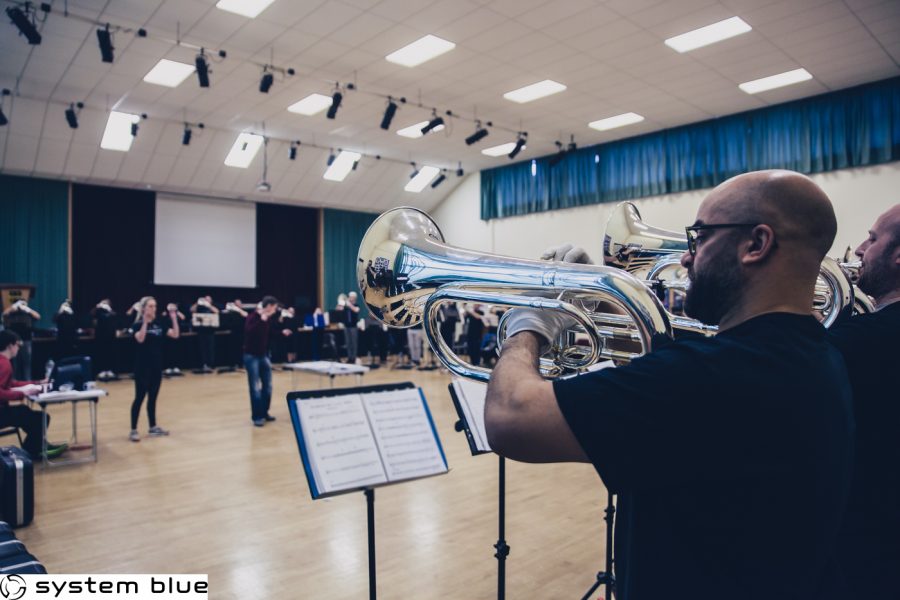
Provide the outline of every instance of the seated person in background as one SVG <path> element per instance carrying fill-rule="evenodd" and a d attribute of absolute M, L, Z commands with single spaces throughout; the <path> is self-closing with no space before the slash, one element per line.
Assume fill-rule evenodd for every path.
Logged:
<path fill-rule="evenodd" d="M 327 313 L 324 313 L 321 307 L 316 307 L 313 313 L 305 317 L 304 326 L 312 328 L 312 340 L 311 345 L 312 361 L 320 361 L 323 342 L 323 335 L 324 329 L 329 325 L 329 318 Z"/>
<path fill-rule="evenodd" d="M 849 502 L 837 546 L 841 570 L 848 585 L 849 597 L 868 600 L 896 599 L 899 595 L 896 575 L 900 569 L 900 460 L 900 406 L 894 370 L 900 363 L 900 226 L 900 203 L 879 217 L 855 252 L 860 261 L 858 288 L 875 300 L 876 312 L 839 320 L 829 331 L 829 340 L 842 354 L 847 367 L 853 392 L 856 433 L 853 478 Z"/>
<path fill-rule="evenodd" d="M 31 378 L 31 368 L 32 340 L 34 324 L 41 319 L 41 314 L 29 307 L 25 300 L 18 300 L 3 312 L 3 322 L 6 328 L 16 333 L 20 338 L 22 342 L 17 359 L 13 362 L 16 377 L 22 380 L 27 380 Z"/>
<path fill-rule="evenodd" d="M 41 386 L 32 381 L 18 381 L 13 378 L 11 360 L 15 358 L 21 346 L 21 340 L 15 332 L 8 330 L 0 331 L 0 427 L 17 427 L 25 431 L 26 435 L 22 447 L 36 460 L 41 454 L 43 443 L 43 433 L 42 412 L 33 410 L 21 403 L 26 396 L 41 393 Z M 48 444 L 47 457 L 52 459 L 65 452 L 68 444 Z M 46 414 L 47 426 L 49 427 L 50 416 Z"/>

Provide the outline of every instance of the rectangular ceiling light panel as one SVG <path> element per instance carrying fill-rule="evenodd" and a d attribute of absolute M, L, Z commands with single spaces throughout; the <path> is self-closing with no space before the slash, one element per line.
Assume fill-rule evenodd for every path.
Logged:
<path fill-rule="evenodd" d="M 253 160 L 255 156 L 263 144 L 264 140 L 263 136 L 245 132 L 238 136 L 225 160 L 225 165 L 240 168 L 247 168 Z"/>
<path fill-rule="evenodd" d="M 117 111 L 112 111 L 109 116 L 107 124 L 100 144 L 103 149 L 127 152 L 130 148 L 134 138 L 132 134 L 132 124 L 139 122 L 141 116 Z"/>
<path fill-rule="evenodd" d="M 332 103 L 332 97 L 314 93 L 288 107 L 287 111 L 307 116 L 312 116 L 330 107 Z"/>
<path fill-rule="evenodd" d="M 216 3 L 216 7 L 222 10 L 250 18 L 255 18 L 275 0 L 220 0 Z"/>
<path fill-rule="evenodd" d="M 812 79 L 812 75 L 805 69 L 801 68 L 794 70 L 763 78 L 739 84 L 739 88 L 743 91 L 749 94 L 754 94 L 798 83 Z"/>
<path fill-rule="evenodd" d="M 590 122 L 588 126 L 599 131 L 604 131 L 625 126 L 643 121 L 644 117 L 636 113 L 630 112 Z"/>
<path fill-rule="evenodd" d="M 423 121 L 397 131 L 396 133 L 401 136 L 414 139 L 423 137 L 421 129 L 427 125 L 430 121 Z M 438 132 L 444 130 L 445 126 L 442 123 L 430 131 L 433 132 Z"/>
<path fill-rule="evenodd" d="M 565 85 L 552 80 L 545 80 L 505 93 L 503 97 L 508 100 L 519 103 L 526 103 L 532 101 L 554 94 L 561 92 L 567 89 Z"/>
<path fill-rule="evenodd" d="M 437 176 L 441 169 L 431 166 L 423 166 L 418 172 L 418 174 L 409 181 L 404 188 L 406 192 L 420 193 L 424 188 L 430 184 L 433 179 Z"/>
<path fill-rule="evenodd" d="M 511 142 L 503 144 L 484 149 L 480 152 L 485 155 L 495 157 L 504 155 L 508 155 L 516 146 L 516 142 Z"/>
<path fill-rule="evenodd" d="M 352 169 L 354 164 L 361 158 L 361 154 L 349 151 L 341 151 L 340 153 L 324 173 L 323 178 L 327 180 L 339 182 L 343 181 Z"/>
<path fill-rule="evenodd" d="M 751 26 L 738 17 L 734 17 L 670 38 L 665 40 L 666 45 L 681 53 L 686 52 L 725 40 L 752 30 Z"/>
<path fill-rule="evenodd" d="M 149 83 L 173 88 L 178 86 L 195 71 L 195 66 L 166 59 L 162 59 L 144 76 L 143 81 Z"/>
<path fill-rule="evenodd" d="M 393 63 L 408 67 L 415 67 L 455 48 L 456 44 L 433 35 L 429 34 L 386 56 L 386 60 Z"/>

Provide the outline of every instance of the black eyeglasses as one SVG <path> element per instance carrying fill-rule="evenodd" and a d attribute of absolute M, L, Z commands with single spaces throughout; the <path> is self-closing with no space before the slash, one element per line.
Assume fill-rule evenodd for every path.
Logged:
<path fill-rule="evenodd" d="M 760 223 L 725 223 L 723 224 L 707 224 L 690 226 L 685 228 L 687 239 L 687 243 L 688 251 L 691 256 L 695 256 L 697 247 L 699 232 L 706 230 L 710 230 L 730 228 L 749 227 L 756 227 Z"/>

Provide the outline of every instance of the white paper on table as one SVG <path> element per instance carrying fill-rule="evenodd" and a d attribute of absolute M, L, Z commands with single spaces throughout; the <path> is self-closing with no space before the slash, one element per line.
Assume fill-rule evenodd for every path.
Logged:
<path fill-rule="evenodd" d="M 419 389 L 411 388 L 407 389 L 366 394 L 363 398 L 363 403 L 381 454 L 382 461 L 389 481 L 395 481 L 443 473 L 448 470 Z"/>
<path fill-rule="evenodd" d="M 387 477 L 359 394 L 343 396 L 299 400 L 303 410 L 298 410 L 302 431 L 309 454 L 309 463 L 320 494 L 362 487 L 387 482 Z"/>

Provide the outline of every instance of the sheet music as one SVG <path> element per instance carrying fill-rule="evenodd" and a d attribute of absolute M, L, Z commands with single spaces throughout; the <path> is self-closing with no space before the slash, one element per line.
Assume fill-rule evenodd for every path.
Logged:
<path fill-rule="evenodd" d="M 303 407 L 299 412 L 301 425 L 317 487 L 323 493 L 357 488 L 374 484 L 385 483 L 387 479 L 360 395 L 355 394 L 344 396 L 296 400 Z"/>
<path fill-rule="evenodd" d="M 425 405 L 418 389 L 413 388 L 367 394 L 362 400 L 379 448 L 389 481 L 395 481 L 447 472 L 448 468 L 441 452 L 439 444 L 425 409 Z"/>
<path fill-rule="evenodd" d="M 484 423 L 484 414 L 487 385 L 483 383 L 467 379 L 454 378 L 453 384 L 471 434 L 475 442 L 477 451 L 492 452 L 488 443 Z"/>

